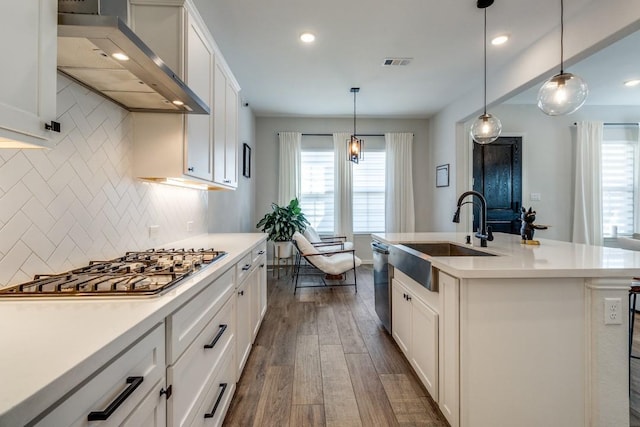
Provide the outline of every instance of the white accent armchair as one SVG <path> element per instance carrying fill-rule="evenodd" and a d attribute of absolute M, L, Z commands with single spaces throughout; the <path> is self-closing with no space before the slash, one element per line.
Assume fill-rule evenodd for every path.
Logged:
<path fill-rule="evenodd" d="M 346 236 L 320 236 L 313 226 L 308 226 L 305 230 L 303 236 L 321 252 L 341 250 L 350 250 L 354 248 L 353 243 L 346 241 Z"/>
<path fill-rule="evenodd" d="M 355 255 L 355 249 L 342 249 L 330 251 L 328 250 L 321 251 L 297 231 L 293 236 L 293 242 L 296 249 L 296 257 L 294 267 L 294 275 L 295 279 L 294 296 L 298 288 L 306 287 L 329 286 L 354 286 L 356 294 L 357 292 L 357 279 L 356 268 L 361 265 L 361 260 Z M 311 284 L 302 282 L 300 277 L 310 275 L 319 276 L 322 284 L 320 286 L 317 281 Z M 353 277 L 353 283 L 347 283 L 347 275 L 352 271 Z M 335 281 L 335 284 L 328 284 L 325 279 Z"/>

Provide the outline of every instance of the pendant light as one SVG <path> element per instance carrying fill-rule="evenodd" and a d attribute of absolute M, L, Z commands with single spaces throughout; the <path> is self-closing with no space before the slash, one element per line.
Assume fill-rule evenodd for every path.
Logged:
<path fill-rule="evenodd" d="M 477 0 L 477 7 L 483 9 L 484 9 L 484 113 L 478 117 L 471 127 L 470 134 L 473 140 L 479 144 L 488 144 L 495 141 L 500 135 L 502 128 L 500 120 L 496 117 L 487 113 L 486 108 L 487 103 L 486 99 L 487 85 L 487 55 L 486 51 L 487 39 L 487 29 L 486 10 L 493 2 L 493 0 Z"/>
<path fill-rule="evenodd" d="M 570 114 L 578 110 L 585 103 L 588 93 L 588 88 L 583 79 L 576 75 L 564 72 L 563 56 L 564 20 L 564 9 L 563 0 L 560 0 L 561 9 L 560 44 L 560 73 L 555 75 L 546 81 L 540 89 L 538 93 L 538 99 L 537 106 L 546 114 L 552 116 Z"/>
<path fill-rule="evenodd" d="M 347 141 L 347 150 L 348 160 L 356 164 L 363 159 L 364 139 L 358 139 L 356 135 L 356 94 L 359 92 L 360 88 L 351 88 L 350 92 L 351 91 L 354 95 L 354 114 L 353 123 L 354 121 L 353 133 Z"/>

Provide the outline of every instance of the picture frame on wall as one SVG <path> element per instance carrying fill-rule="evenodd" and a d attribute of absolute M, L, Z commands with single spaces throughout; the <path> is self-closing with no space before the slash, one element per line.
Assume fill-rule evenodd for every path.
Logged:
<path fill-rule="evenodd" d="M 436 167 L 436 187 L 448 187 L 449 185 L 449 164 L 444 164 Z"/>
<path fill-rule="evenodd" d="M 247 178 L 251 178 L 251 148 L 247 143 L 243 143 L 243 176 Z"/>

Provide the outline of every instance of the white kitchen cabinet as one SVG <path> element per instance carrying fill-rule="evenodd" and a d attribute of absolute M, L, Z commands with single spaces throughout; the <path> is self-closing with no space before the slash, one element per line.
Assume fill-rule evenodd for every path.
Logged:
<path fill-rule="evenodd" d="M 238 159 L 238 140 L 237 136 L 238 110 L 238 88 L 225 69 L 222 63 L 216 63 L 215 73 L 214 108 L 214 181 L 219 184 L 233 187 L 237 187 Z"/>
<path fill-rule="evenodd" d="M 460 423 L 460 368 L 459 351 L 460 347 L 459 316 L 459 280 L 439 271 L 440 314 L 442 322 L 439 343 L 440 348 L 439 355 L 439 375 L 440 379 L 438 404 L 441 410 L 451 427 L 458 427 Z"/>
<path fill-rule="evenodd" d="M 192 425 L 196 418 L 204 417 L 196 410 L 207 400 L 203 390 L 208 390 L 215 380 L 225 359 L 232 359 L 235 351 L 235 342 L 234 337 L 236 313 L 235 309 L 236 299 L 230 295 L 224 306 L 207 325 L 175 364 L 167 369 L 167 382 L 171 384 L 175 392 L 167 402 L 167 411 L 168 425 L 174 427 L 186 427 Z M 231 369 L 231 384 L 235 383 L 235 370 Z"/>
<path fill-rule="evenodd" d="M 136 32 L 189 86 L 211 109 L 210 115 L 179 114 L 133 113 L 134 123 L 134 175 L 141 179 L 158 182 L 197 184 L 212 189 L 234 189 L 237 185 L 237 98 L 238 86 L 201 17 L 190 0 L 131 0 L 131 25 Z M 224 144 L 222 153 L 217 151 L 218 140 Z M 219 93 L 218 87 L 224 85 L 224 93 Z M 227 95 L 227 85 L 233 89 Z M 220 131 L 224 132 L 224 137 L 219 138 Z"/>
<path fill-rule="evenodd" d="M 0 17 L 0 49 L 3 55 L 3 61 L 0 82 L 0 147 L 37 146 L 46 147 L 48 139 L 52 138 L 52 131 L 45 129 L 45 125 L 56 119 L 56 93 L 57 75 L 56 71 L 57 51 L 57 3 L 49 0 L 35 0 L 11 3 L 11 13 L 6 10 Z"/>
<path fill-rule="evenodd" d="M 236 371 L 238 380 L 251 350 L 252 341 L 252 337 L 251 292 L 254 288 L 252 284 L 252 276 L 246 276 L 246 279 L 236 288 L 237 306 L 236 328 L 237 340 L 236 352 L 237 356 L 236 363 L 237 369 Z"/>
<path fill-rule="evenodd" d="M 266 251 L 261 257 L 258 262 L 259 262 L 258 268 L 260 269 L 259 274 L 260 303 L 260 319 L 263 320 L 267 310 L 268 301 L 267 300 L 267 276 Z"/>
<path fill-rule="evenodd" d="M 426 290 L 407 276 L 396 270 L 396 276 L 392 280 L 392 335 L 416 372 L 422 382 L 433 399 L 437 402 L 439 393 L 438 386 L 438 313 L 427 302 L 422 296 Z"/>
<path fill-rule="evenodd" d="M 60 426 L 95 426 L 99 421 L 102 426 L 115 426 L 126 425 L 135 426 L 146 425 L 160 427 L 165 426 L 165 395 L 159 394 L 165 385 L 165 355 L 164 322 L 154 328 L 118 358 L 106 366 L 74 393 L 65 399 L 34 425 L 39 427 Z M 137 424 L 140 419 L 144 424 Z"/>
<path fill-rule="evenodd" d="M 410 350 L 411 328 L 411 317 L 410 302 L 406 299 L 409 292 L 403 284 L 396 279 L 392 279 L 392 333 L 393 337 L 405 355 L 409 358 Z"/>

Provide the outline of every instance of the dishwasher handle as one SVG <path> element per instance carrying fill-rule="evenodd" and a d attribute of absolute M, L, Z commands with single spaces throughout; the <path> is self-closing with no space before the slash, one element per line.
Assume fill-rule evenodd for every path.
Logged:
<path fill-rule="evenodd" d="M 384 254 L 389 254 L 389 249 L 388 245 L 382 243 L 377 241 L 372 241 L 371 245 L 372 251 Z"/>

